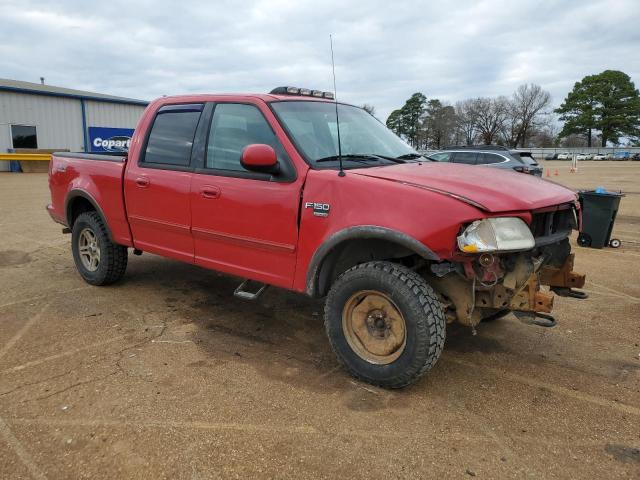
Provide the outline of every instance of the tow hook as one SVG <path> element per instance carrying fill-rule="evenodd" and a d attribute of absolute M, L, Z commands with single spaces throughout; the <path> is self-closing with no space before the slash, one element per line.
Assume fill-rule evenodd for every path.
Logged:
<path fill-rule="evenodd" d="M 585 275 L 577 273 L 573 271 L 574 263 L 574 254 L 572 253 L 566 257 L 564 264 L 560 267 L 544 266 L 541 271 L 541 284 L 548 285 L 553 292 L 560 296 L 581 299 L 589 298 L 587 294 L 581 291 L 575 290 L 575 288 L 580 288 L 584 286 L 585 282 Z"/>
<path fill-rule="evenodd" d="M 546 328 L 551 328 L 557 326 L 557 321 L 551 314 L 539 312 L 533 312 L 513 311 L 514 315 L 522 322 L 526 324 L 535 325 Z"/>

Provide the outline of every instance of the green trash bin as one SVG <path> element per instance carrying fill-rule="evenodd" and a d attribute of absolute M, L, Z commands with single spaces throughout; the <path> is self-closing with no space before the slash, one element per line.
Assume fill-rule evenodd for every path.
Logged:
<path fill-rule="evenodd" d="M 578 244 L 583 247 L 602 248 L 606 246 L 611 246 L 615 248 L 620 247 L 620 240 L 610 238 L 621 199 L 624 195 L 622 193 L 606 191 L 603 189 L 599 188 L 592 191 L 582 191 L 578 192 L 582 211 L 582 226 L 578 239 Z"/>

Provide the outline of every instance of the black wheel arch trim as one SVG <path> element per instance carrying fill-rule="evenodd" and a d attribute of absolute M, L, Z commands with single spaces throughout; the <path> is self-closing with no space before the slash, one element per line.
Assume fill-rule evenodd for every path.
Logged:
<path fill-rule="evenodd" d="M 324 261 L 331 253 L 336 246 L 346 241 L 358 239 L 378 239 L 393 242 L 410 250 L 425 259 L 435 261 L 441 260 L 436 254 L 423 243 L 411 236 L 396 230 L 384 227 L 372 225 L 348 227 L 333 234 L 322 243 L 314 253 L 307 269 L 306 290 L 308 295 L 312 297 L 318 297 L 318 279 L 321 267 Z"/>
<path fill-rule="evenodd" d="M 94 208 L 96 212 L 100 215 L 104 223 L 110 241 L 113 242 L 113 237 L 107 218 L 99 204 L 92 195 L 84 190 L 78 189 L 72 189 L 67 195 L 65 202 L 65 217 L 67 226 L 72 229 L 73 225 L 71 219 L 72 212 L 71 207 L 75 199 L 80 198 L 87 200 Z"/>

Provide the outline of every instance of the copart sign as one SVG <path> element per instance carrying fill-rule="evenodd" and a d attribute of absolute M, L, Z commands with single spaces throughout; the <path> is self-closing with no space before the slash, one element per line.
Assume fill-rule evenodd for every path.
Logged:
<path fill-rule="evenodd" d="M 90 146 L 89 151 L 94 152 L 127 152 L 129 148 L 134 129 L 120 128 L 96 127 L 88 127 L 89 133 Z"/>

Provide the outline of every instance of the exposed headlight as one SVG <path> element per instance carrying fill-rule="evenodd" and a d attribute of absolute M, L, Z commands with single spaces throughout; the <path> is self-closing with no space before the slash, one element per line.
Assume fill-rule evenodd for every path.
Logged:
<path fill-rule="evenodd" d="M 465 229 L 463 233 L 457 237 L 458 246 L 463 252 L 472 253 L 478 252 L 511 251 L 525 250 L 532 249 L 535 245 L 535 240 L 528 226 L 522 219 L 514 217 L 497 217 L 475 221 Z"/>

